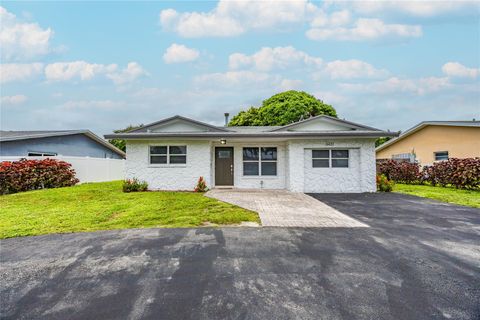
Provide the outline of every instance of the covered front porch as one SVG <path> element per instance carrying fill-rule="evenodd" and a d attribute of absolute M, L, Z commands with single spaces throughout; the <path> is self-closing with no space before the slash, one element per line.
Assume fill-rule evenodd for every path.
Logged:
<path fill-rule="evenodd" d="M 211 142 L 211 187 L 222 188 L 265 189 L 287 189 L 287 181 L 286 174 L 287 170 L 286 141 L 273 141 L 245 140 L 241 141 L 229 140 L 219 140 Z"/>

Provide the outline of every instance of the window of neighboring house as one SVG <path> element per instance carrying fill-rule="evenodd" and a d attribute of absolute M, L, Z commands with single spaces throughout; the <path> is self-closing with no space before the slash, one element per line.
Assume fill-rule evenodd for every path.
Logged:
<path fill-rule="evenodd" d="M 28 156 L 42 157 L 51 156 L 57 156 L 57 153 L 47 152 L 28 152 Z"/>
<path fill-rule="evenodd" d="M 395 160 L 409 160 L 411 156 L 411 154 L 409 153 L 403 153 L 401 154 L 396 154 L 392 155 L 392 159 Z"/>
<path fill-rule="evenodd" d="M 349 150 L 340 150 L 332 149 L 330 150 L 312 150 L 312 168 L 349 168 Z"/>
<path fill-rule="evenodd" d="M 150 164 L 186 164 L 186 160 L 187 146 L 150 146 L 149 151 Z"/>
<path fill-rule="evenodd" d="M 434 152 L 435 161 L 439 161 L 448 160 L 449 158 L 449 156 L 448 151 L 441 151 L 437 152 Z"/>
<path fill-rule="evenodd" d="M 243 172 L 244 176 L 277 176 L 277 147 L 244 147 L 243 150 Z"/>

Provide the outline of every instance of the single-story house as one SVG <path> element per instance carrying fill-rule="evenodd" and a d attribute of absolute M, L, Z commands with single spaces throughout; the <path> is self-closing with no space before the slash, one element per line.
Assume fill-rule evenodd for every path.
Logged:
<path fill-rule="evenodd" d="M 285 189 L 297 192 L 372 192 L 376 190 L 375 173 L 375 141 L 378 137 L 394 136 L 398 134 L 323 115 L 286 125 L 265 127 L 253 126 L 239 127 L 215 126 L 180 116 L 176 116 L 149 124 L 140 128 L 124 133 L 110 134 L 104 138 L 125 139 L 127 148 L 126 171 L 126 178 L 136 178 L 146 181 L 152 190 L 192 190 L 200 176 L 204 177 L 208 187 L 262 188 L 269 189 Z"/>
<path fill-rule="evenodd" d="M 471 120 L 473 121 L 424 121 L 409 129 L 396 138 L 388 141 L 376 148 L 376 156 L 377 160 L 391 159 L 398 160 L 406 160 L 412 162 L 416 162 L 422 165 L 430 165 L 437 161 L 446 160 L 450 158 L 469 158 L 480 157 L 480 121 Z"/>
<path fill-rule="evenodd" d="M 22 156 L 68 156 L 83 157 L 102 158 L 121 159 L 125 158 L 125 153 L 111 144 L 107 141 L 88 130 L 64 130 L 60 131 L 0 131 L 0 156 L 6 157 L 11 156 L 17 157 Z"/>

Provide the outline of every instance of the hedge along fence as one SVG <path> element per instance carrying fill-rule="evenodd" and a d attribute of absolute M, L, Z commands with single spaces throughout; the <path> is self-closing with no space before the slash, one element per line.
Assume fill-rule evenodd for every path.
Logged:
<path fill-rule="evenodd" d="M 480 189 L 480 158 L 473 158 L 461 159 L 453 158 L 445 161 L 437 162 L 430 166 L 425 166 L 422 170 L 418 164 L 403 162 L 399 162 L 392 160 L 383 161 L 377 165 L 377 173 L 384 174 L 387 178 L 400 183 L 417 184 L 429 183 L 434 186 L 438 185 L 444 187 L 450 185 L 457 188 L 470 189 Z"/>
<path fill-rule="evenodd" d="M 80 181 L 75 177 L 75 171 L 71 168 L 71 164 L 66 162 L 48 158 L 41 160 L 30 160 L 22 159 L 18 161 L 9 162 L 9 161 L 0 162 L 0 194 L 6 194 L 39 189 L 64 187 L 74 185 Z"/>

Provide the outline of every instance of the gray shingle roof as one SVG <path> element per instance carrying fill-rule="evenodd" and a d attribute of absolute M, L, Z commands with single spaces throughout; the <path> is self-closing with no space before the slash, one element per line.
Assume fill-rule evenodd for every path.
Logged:
<path fill-rule="evenodd" d="M 317 137 L 382 137 L 386 136 L 393 137 L 398 136 L 397 132 L 382 131 L 382 130 L 323 115 L 321 115 L 284 126 L 236 126 L 226 127 L 214 126 L 180 116 L 176 116 L 155 122 L 151 124 L 138 129 L 123 133 L 109 134 L 104 137 L 108 139 L 137 139 L 160 138 L 225 138 L 229 137 L 248 138 L 262 138 Z M 179 119 L 199 125 L 203 126 L 209 130 L 200 132 L 153 132 L 147 129 L 167 122 Z M 344 125 L 349 130 L 296 131 L 291 131 L 290 129 L 298 125 L 318 119 L 319 118 L 324 118 L 328 121 L 336 122 Z"/>
<path fill-rule="evenodd" d="M 9 140 L 15 138 L 19 138 L 17 139 L 32 137 L 40 135 L 42 136 L 49 135 L 68 134 L 84 132 L 87 130 L 50 130 L 28 131 L 6 131 L 0 130 L 0 140 L 4 140 L 4 138 L 9 138 Z"/>
<path fill-rule="evenodd" d="M 0 142 L 14 141 L 21 140 L 43 138 L 59 136 L 71 135 L 78 134 L 83 134 L 95 141 L 103 145 L 118 154 L 124 157 L 126 156 L 124 152 L 100 137 L 96 135 L 92 132 L 88 130 L 49 130 L 27 131 L 5 131 L 1 130 L 0 133 Z"/>
<path fill-rule="evenodd" d="M 228 127 L 229 130 L 232 131 L 240 133 L 259 133 L 266 132 L 270 131 L 274 129 L 281 128 L 281 126 L 234 126 L 232 127 Z"/>

